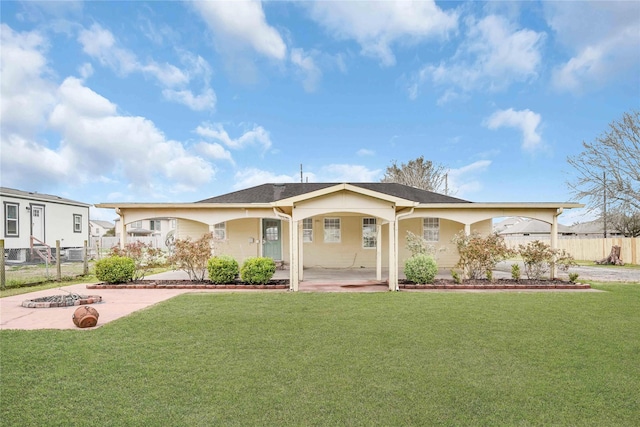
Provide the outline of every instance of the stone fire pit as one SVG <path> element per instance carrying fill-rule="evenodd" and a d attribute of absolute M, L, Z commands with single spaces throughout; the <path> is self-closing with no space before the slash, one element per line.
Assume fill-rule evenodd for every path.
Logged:
<path fill-rule="evenodd" d="M 102 297 L 97 295 L 81 295 L 73 293 L 65 295 L 56 295 L 26 300 L 22 302 L 22 307 L 31 308 L 46 308 L 63 307 L 84 305 L 102 302 Z"/>

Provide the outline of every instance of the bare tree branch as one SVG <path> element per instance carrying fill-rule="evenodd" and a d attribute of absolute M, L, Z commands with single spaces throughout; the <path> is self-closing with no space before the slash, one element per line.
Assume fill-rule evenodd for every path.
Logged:
<path fill-rule="evenodd" d="M 406 163 L 401 163 L 399 167 L 395 160 L 387 168 L 381 182 L 390 183 L 398 183 L 430 191 L 449 194 L 451 193 L 445 186 L 447 170 L 443 165 L 433 163 L 432 161 L 424 160 L 424 156 L 421 156 L 416 159 L 410 161 Z"/>
<path fill-rule="evenodd" d="M 609 126 L 609 130 L 598 137 L 591 143 L 583 142 L 584 151 L 578 155 L 568 157 L 567 162 L 575 168 L 578 174 L 574 181 L 567 183 L 577 199 L 587 198 L 590 209 L 603 209 L 603 194 L 606 192 L 607 204 L 613 208 L 625 206 L 635 211 L 640 210 L 640 111 L 632 111 L 623 114 L 622 119 L 612 122 Z"/>

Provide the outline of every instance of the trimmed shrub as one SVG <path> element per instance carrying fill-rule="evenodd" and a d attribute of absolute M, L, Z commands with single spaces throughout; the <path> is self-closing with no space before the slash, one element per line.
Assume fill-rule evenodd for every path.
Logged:
<path fill-rule="evenodd" d="M 274 260 L 267 257 L 250 257 L 243 264 L 240 272 L 241 276 L 241 280 L 249 284 L 265 284 L 269 282 L 275 273 L 276 267 Z"/>
<path fill-rule="evenodd" d="M 239 272 L 239 266 L 236 260 L 229 256 L 224 255 L 220 256 L 216 256 L 209 259 L 207 267 L 210 281 L 216 284 L 225 284 L 233 282 Z"/>
<path fill-rule="evenodd" d="M 458 271 L 457 271 L 453 269 L 451 271 L 452 278 L 455 284 L 460 284 L 462 283 L 462 279 Z"/>
<path fill-rule="evenodd" d="M 518 281 L 519 281 L 521 277 L 521 273 L 519 264 L 512 264 L 511 267 L 511 276 L 513 280 Z"/>
<path fill-rule="evenodd" d="M 122 283 L 131 281 L 136 270 L 136 266 L 134 260 L 127 257 L 113 256 L 98 260 L 95 264 L 95 273 L 97 278 L 103 282 L 112 283 Z"/>
<path fill-rule="evenodd" d="M 420 284 L 432 283 L 438 271 L 438 268 L 436 262 L 433 257 L 423 254 L 418 254 L 411 257 L 405 262 L 404 271 L 406 278 L 412 282 Z"/>
<path fill-rule="evenodd" d="M 525 266 L 525 271 L 529 279 L 539 280 L 547 278 L 550 270 L 555 263 L 556 267 L 561 271 L 566 271 L 572 266 L 576 265 L 572 256 L 564 250 L 552 249 L 547 243 L 536 240 L 524 245 L 519 245 L 519 254 L 523 259 Z"/>
<path fill-rule="evenodd" d="M 136 267 L 132 280 L 134 281 L 142 280 L 145 276 L 153 267 L 166 265 L 166 259 L 163 259 L 164 255 L 161 249 L 152 247 L 154 246 L 150 243 L 146 244 L 139 241 L 125 244 L 124 249 L 121 249 L 117 246 L 112 247 L 109 254 L 111 256 L 116 256 L 125 257 L 133 259 Z"/>
<path fill-rule="evenodd" d="M 502 237 L 494 233 L 484 237 L 476 232 L 468 236 L 462 231 L 455 235 L 452 241 L 456 246 L 460 257 L 458 262 L 454 267 L 462 269 L 468 279 L 480 279 L 484 273 L 485 277 L 488 270 L 494 270 L 497 263 L 511 256 L 514 252 L 506 246 Z"/>

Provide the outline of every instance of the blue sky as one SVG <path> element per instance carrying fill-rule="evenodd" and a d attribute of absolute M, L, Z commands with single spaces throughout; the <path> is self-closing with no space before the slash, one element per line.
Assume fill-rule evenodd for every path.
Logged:
<path fill-rule="evenodd" d="M 636 2 L 300 2 L 175 2 L 165 1 L 107 2 L 1 2 L 1 178 L 3 186 L 58 195 L 86 202 L 190 202 L 267 182 L 300 182 L 300 163 L 309 182 L 379 181 L 391 161 L 405 162 L 421 155 L 446 166 L 456 196 L 473 201 L 567 201 L 572 197 L 565 182 L 575 173 L 566 163 L 567 156 L 580 153 L 582 141 L 592 141 L 627 110 L 640 108 L 640 3 Z M 113 212 L 94 210 L 95 219 L 113 219 Z M 580 219 L 581 211 L 561 217 L 565 224 Z"/>

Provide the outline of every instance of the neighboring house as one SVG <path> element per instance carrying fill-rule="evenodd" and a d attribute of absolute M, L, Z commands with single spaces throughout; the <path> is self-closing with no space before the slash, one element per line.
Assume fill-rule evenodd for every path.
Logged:
<path fill-rule="evenodd" d="M 157 217 L 149 219 L 139 220 L 126 224 L 126 235 L 130 237 L 154 237 L 160 242 L 165 242 L 167 235 L 170 235 L 172 231 L 176 229 L 177 220 L 175 218 L 163 217 Z M 122 232 L 119 218 L 114 220 L 115 226 L 115 236 L 119 238 Z"/>
<path fill-rule="evenodd" d="M 521 218 L 508 218 L 494 226 L 494 231 L 506 238 L 511 237 L 528 237 L 549 238 L 551 232 L 551 228 L 550 224 L 539 220 L 526 218 Z M 564 236 L 572 234 L 569 227 L 558 223 L 557 231 L 560 236 Z"/>
<path fill-rule="evenodd" d="M 2 203 L 3 217 L 0 234 L 4 240 L 5 249 L 21 249 L 21 251 L 6 251 L 9 255 L 8 261 L 24 262 L 41 256 L 38 250 L 56 246 L 56 240 L 60 241 L 60 249 L 77 248 L 82 248 L 85 241 L 89 239 L 89 204 L 84 203 L 52 195 L 29 192 L 8 188 L 0 187 L 0 199 Z"/>
<path fill-rule="evenodd" d="M 214 248 L 217 253 L 231 255 L 241 263 L 250 256 L 265 256 L 284 261 L 290 267 L 290 288 L 295 291 L 303 278 L 305 267 L 345 268 L 375 267 L 375 279 L 380 280 L 385 269 L 390 290 L 398 290 L 398 271 L 411 254 L 406 248 L 406 236 L 409 231 L 422 236 L 437 247 L 439 267 L 450 268 L 458 261 L 458 254 L 450 239 L 458 232 L 487 234 L 492 232 L 492 219 L 509 216 L 534 218 L 550 224 L 552 248 L 557 246 L 558 217 L 564 210 L 584 206 L 576 203 L 476 203 L 395 183 L 291 183 L 287 184 L 266 184 L 192 203 L 105 203 L 96 205 L 102 208 L 116 208 L 122 220 L 117 233 L 126 234 L 123 224 L 127 225 L 150 218 L 167 217 L 177 218 L 176 238 L 196 238 L 208 232 L 214 233 L 218 241 Z"/>
<path fill-rule="evenodd" d="M 600 219 L 590 221 L 588 222 L 575 224 L 569 227 L 570 232 L 577 237 L 584 238 L 600 238 L 604 237 L 604 222 Z M 607 229 L 606 237 L 620 237 L 624 235 L 617 230 L 613 229 L 608 224 Z"/>
<path fill-rule="evenodd" d="M 92 238 L 98 238 L 104 236 L 105 233 L 115 227 L 115 224 L 108 221 L 96 220 L 89 220 L 90 230 L 90 234 Z"/>

